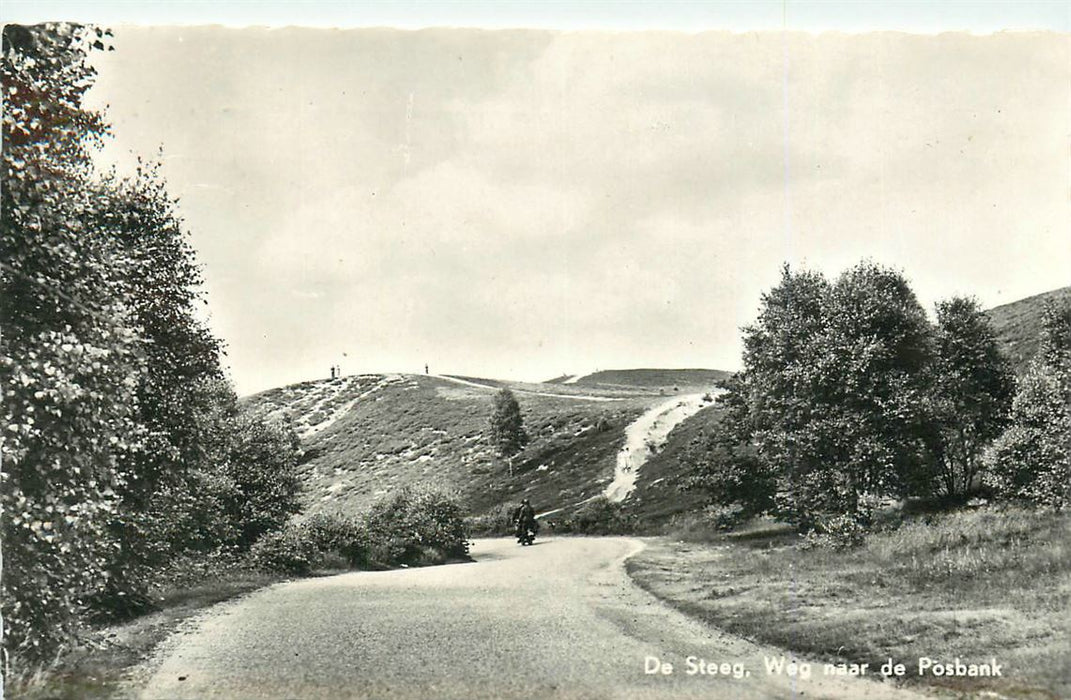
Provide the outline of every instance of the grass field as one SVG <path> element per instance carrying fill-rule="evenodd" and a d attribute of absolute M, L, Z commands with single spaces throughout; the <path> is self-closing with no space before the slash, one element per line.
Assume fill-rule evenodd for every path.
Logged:
<path fill-rule="evenodd" d="M 908 522 L 896 530 L 871 535 L 863 547 L 843 552 L 784 545 L 784 532 L 776 539 L 723 537 L 707 544 L 658 539 L 629 563 L 630 573 L 639 584 L 677 607 L 731 633 L 786 649 L 822 662 L 881 663 L 890 658 L 908 667 L 907 683 L 924 683 L 952 697 L 974 697 L 991 691 L 1010 698 L 1071 698 L 1071 514 L 1038 513 L 1020 509 L 983 508 Z M 979 664 L 995 657 L 1005 677 L 988 679 L 918 677 L 917 670 L 920 657 Z"/>
<path fill-rule="evenodd" d="M 656 389 L 620 387 L 601 388 L 514 383 L 459 377 L 460 382 L 424 375 L 362 375 L 331 381 L 311 382 L 273 390 L 245 399 L 245 404 L 258 412 L 289 418 L 302 435 L 307 457 L 300 468 L 307 489 L 304 498 L 307 512 L 325 511 L 358 514 L 390 489 L 404 485 L 423 484 L 459 492 L 471 513 L 478 514 L 527 495 L 540 511 L 569 505 L 599 493 L 613 477 L 616 454 L 624 442 L 624 428 L 650 406 L 666 399 Z M 492 398 L 501 386 L 509 386 L 517 395 L 530 443 L 510 464 L 495 456 L 487 434 Z"/>

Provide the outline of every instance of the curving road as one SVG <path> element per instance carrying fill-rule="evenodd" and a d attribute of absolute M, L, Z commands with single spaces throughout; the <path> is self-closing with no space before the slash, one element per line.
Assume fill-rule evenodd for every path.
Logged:
<path fill-rule="evenodd" d="M 171 700 L 186 698 L 666 698 L 908 697 L 890 687 L 862 680 L 806 681 L 765 672 L 763 656 L 779 653 L 718 632 L 674 611 L 631 584 L 621 566 L 624 559 L 644 546 L 639 540 L 622 538 L 570 538 L 537 541 L 534 547 L 522 548 L 510 540 L 480 540 L 472 547 L 476 563 L 383 572 L 361 572 L 276 585 L 208 610 L 165 644 L 143 674 L 149 677 L 139 696 Z M 686 657 L 691 654 L 709 661 L 734 663 L 751 675 L 687 674 Z M 650 656 L 675 665 L 672 675 L 644 673 Z"/>

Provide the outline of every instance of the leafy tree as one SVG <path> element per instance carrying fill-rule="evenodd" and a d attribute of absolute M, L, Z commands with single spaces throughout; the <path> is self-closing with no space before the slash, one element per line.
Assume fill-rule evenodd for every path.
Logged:
<path fill-rule="evenodd" d="M 763 296 L 758 322 L 745 329 L 744 370 L 727 400 L 739 403 L 737 423 L 747 426 L 733 446 L 723 441 L 711 453 L 733 458 L 736 470 L 750 470 L 759 484 L 774 476 L 778 483 L 775 509 L 792 521 L 809 528 L 824 514 L 843 514 L 865 520 L 871 499 L 904 494 L 925 459 L 925 406 L 926 372 L 933 355 L 931 331 L 926 316 L 902 274 L 870 263 L 862 263 L 842 274 L 832 285 L 819 273 L 784 270 L 780 284 Z"/>
<path fill-rule="evenodd" d="M 966 496 L 977 483 L 982 468 L 984 451 L 1006 428 L 1014 387 L 1014 380 L 1010 363 L 1001 353 L 995 334 L 988 317 L 973 299 L 956 298 L 937 304 L 936 353 L 931 394 L 932 408 L 933 475 L 937 492 L 948 498 L 954 499 Z"/>
<path fill-rule="evenodd" d="M 680 459 L 688 474 L 680 486 L 685 490 L 701 491 L 706 494 L 711 504 L 719 506 L 722 511 L 734 514 L 724 524 L 729 525 L 773 508 L 777 485 L 776 473 L 760 460 L 757 451 L 751 441 L 751 431 L 748 421 L 748 411 L 743 392 L 744 383 L 741 375 L 734 375 L 722 384 L 728 391 L 719 397 L 719 403 L 723 410 L 722 416 L 714 429 L 693 439 Z"/>
<path fill-rule="evenodd" d="M 996 442 L 990 455 L 991 468 L 997 488 L 1006 496 L 1028 500 L 1038 504 L 1059 508 L 1071 506 L 1071 302 L 1058 306 L 1051 303 L 1046 309 L 1039 352 L 1022 380 L 1012 405 L 1010 426 Z"/>
<path fill-rule="evenodd" d="M 90 48 L 104 48 L 106 31 L 66 24 L 3 28 L 3 180 L 0 187 L 0 387 L 5 398 L 1 502 L 2 509 L 4 649 L 19 666 L 49 661 L 91 609 L 131 613 L 145 606 L 147 587 L 174 555 L 185 550 L 248 546 L 258 534 L 278 526 L 296 509 L 296 440 L 292 434 L 242 415 L 219 366 L 220 344 L 197 318 L 201 278 L 187 234 L 156 170 L 143 166 L 131 180 L 95 174 L 89 157 L 107 131 L 100 115 L 83 109 L 82 98 L 94 76 L 85 59 Z"/>
<path fill-rule="evenodd" d="M 106 587 L 93 598 L 96 605 L 115 612 L 135 613 L 151 604 L 146 592 L 154 571 L 173 556 L 176 543 L 165 534 L 177 523 L 206 518 L 190 511 L 213 507 L 226 478 L 212 473 L 225 463 L 215 434 L 227 426 L 204 420 L 204 416 L 217 415 L 219 406 L 235 400 L 219 366 L 220 344 L 197 317 L 196 306 L 203 301 L 200 270 L 173 200 L 167 195 L 163 181 L 154 167 L 141 165 L 133 178 L 104 177 L 94 190 L 99 206 L 88 220 L 88 227 L 122 253 L 128 273 L 120 279 L 123 298 L 142 343 L 144 367 L 137 377 L 136 400 L 139 421 L 146 433 L 140 449 L 127 454 L 123 467 L 127 478 L 119 490 L 121 509 L 110 525 L 123 555 L 112 560 Z M 214 539 L 205 529 L 200 539 Z M 209 500 L 198 505 L 201 494 Z"/>
<path fill-rule="evenodd" d="M 493 408 L 490 420 L 490 434 L 492 443 L 498 455 L 504 457 L 511 457 L 520 451 L 528 443 L 528 437 L 523 426 L 523 420 L 517 399 L 509 389 L 503 388 L 493 397 Z"/>
<path fill-rule="evenodd" d="M 832 501 L 840 491 L 833 475 L 824 466 L 835 461 L 836 431 L 823 440 L 821 433 L 829 422 L 829 381 L 823 380 L 826 358 L 816 341 L 826 330 L 825 304 L 831 287 L 822 274 L 807 271 L 796 273 L 786 266 L 782 271 L 781 283 L 763 295 L 760 313 L 755 324 L 744 329 L 744 370 L 739 376 L 740 381 L 722 400 L 742 402 L 737 410 L 746 413 L 752 431 L 742 438 L 752 441 L 762 466 L 776 473 L 778 484 L 778 508 L 792 520 L 803 522 L 811 510 L 840 507 Z"/>
<path fill-rule="evenodd" d="M 237 411 L 233 417 L 229 432 L 230 440 L 226 473 L 234 485 L 234 490 L 226 500 L 226 506 L 238 531 L 234 543 L 239 550 L 247 550 L 262 534 L 283 528 L 290 516 L 300 511 L 301 482 L 297 470 L 300 453 L 300 441 L 291 426 L 272 422 Z"/>
<path fill-rule="evenodd" d="M 841 275 L 832 289 L 828 306 L 829 330 L 817 339 L 825 352 L 829 408 L 834 415 L 840 460 L 832 467 L 845 475 L 849 487 L 846 513 L 854 514 L 859 508 L 861 495 L 881 497 L 905 495 L 911 488 L 912 475 L 922 468 L 926 457 L 924 446 L 927 373 L 933 357 L 931 326 L 903 274 L 871 263 L 861 263 Z"/>
<path fill-rule="evenodd" d="M 96 216 L 101 203 L 93 196 L 89 153 L 106 133 L 100 115 L 83 109 L 82 98 L 94 75 L 85 58 L 92 46 L 102 47 L 103 33 L 67 23 L 26 27 L 8 25 L 3 28 L 3 167 L 0 200 L 0 361 L 4 403 L 3 481 L 0 496 L 2 510 L 4 647 L 14 662 L 47 660 L 70 635 L 86 590 L 105 582 L 107 565 L 115 552 L 108 525 L 121 505 L 118 493 L 127 480 L 122 468 L 126 455 L 140 450 L 146 435 L 137 418 L 136 379 L 144 369 L 144 352 L 125 299 L 124 278 L 128 260 L 113 241 L 87 232 L 86 222 Z"/>

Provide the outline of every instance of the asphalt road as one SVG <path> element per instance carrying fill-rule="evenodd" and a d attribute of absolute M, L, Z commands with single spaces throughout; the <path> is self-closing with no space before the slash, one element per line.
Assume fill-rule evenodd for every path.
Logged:
<path fill-rule="evenodd" d="M 883 684 L 855 679 L 830 679 L 815 666 L 810 680 L 766 671 L 764 657 L 781 653 L 718 632 L 676 612 L 631 584 L 622 568 L 623 559 L 643 546 L 638 540 L 622 538 L 567 538 L 540 540 L 524 549 L 511 540 L 479 540 L 472 549 L 476 563 L 383 572 L 363 572 L 280 584 L 208 610 L 165 644 L 145 673 L 149 677 L 140 697 L 165 699 L 196 698 L 654 698 L 671 697 L 735 698 L 908 697 Z M 717 672 L 689 674 L 688 656 L 700 657 Z M 663 675 L 661 662 L 673 664 L 673 673 Z"/>

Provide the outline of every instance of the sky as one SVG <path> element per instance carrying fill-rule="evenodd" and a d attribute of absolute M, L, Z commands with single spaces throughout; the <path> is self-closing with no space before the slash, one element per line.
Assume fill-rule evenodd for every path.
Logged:
<path fill-rule="evenodd" d="M 1070 44 L 1066 33 L 962 34 L 510 30 L 270 29 L 115 26 L 114 52 L 99 55 L 91 105 L 106 106 L 113 134 L 103 158 L 128 165 L 133 153 L 160 157 L 170 193 L 177 197 L 206 279 L 208 322 L 229 348 L 226 363 L 240 394 L 328 375 L 333 364 L 345 372 L 431 372 L 534 381 L 600 369 L 636 367 L 740 367 L 740 328 L 755 319 L 762 292 L 777 283 L 783 263 L 820 270 L 832 277 L 864 258 L 902 270 L 926 307 L 955 294 L 975 295 L 987 308 L 1071 284 Z"/>

